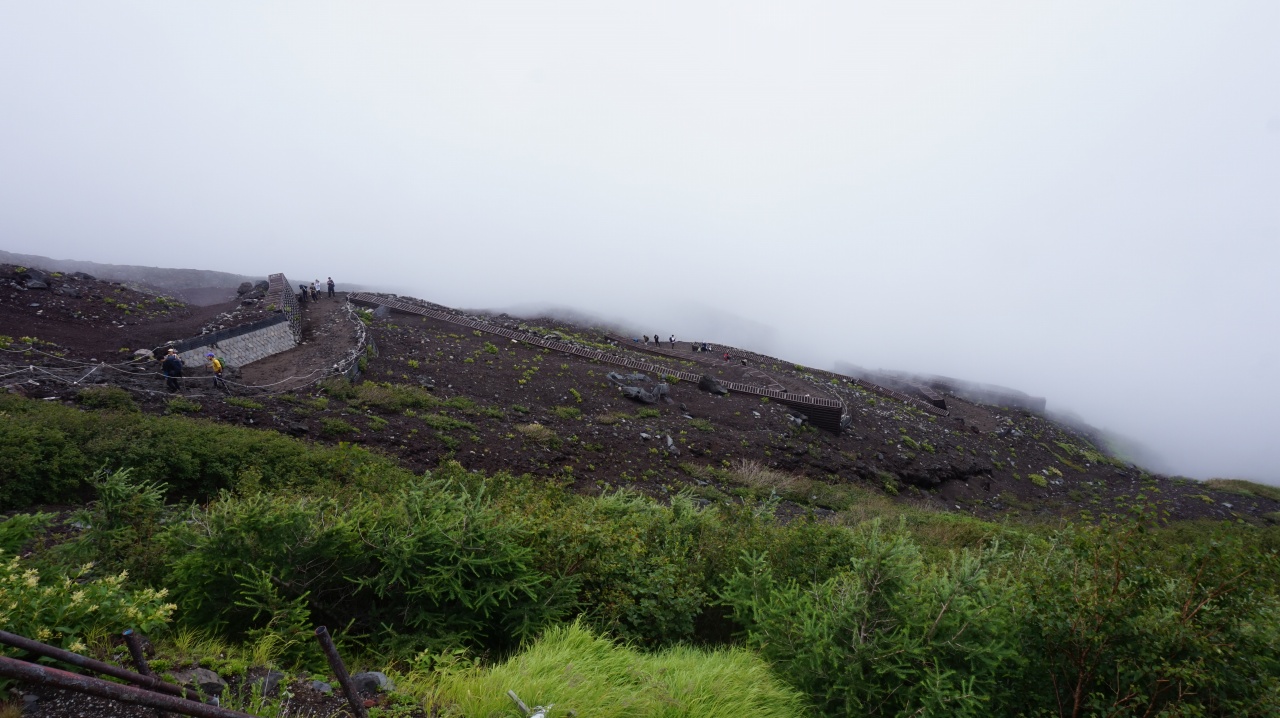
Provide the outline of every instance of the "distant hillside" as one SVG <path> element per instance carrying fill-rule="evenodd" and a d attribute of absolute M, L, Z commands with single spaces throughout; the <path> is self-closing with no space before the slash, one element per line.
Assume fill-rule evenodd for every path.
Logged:
<path fill-rule="evenodd" d="M 232 290 L 228 298 L 233 297 L 235 288 L 243 281 L 256 281 L 264 278 L 208 270 L 169 268 L 108 264 L 78 260 L 62 260 L 33 255 L 14 253 L 0 250 L 0 263 L 5 263 L 62 272 L 84 272 L 103 280 L 142 285 L 170 293 L 180 293 L 184 290 L 212 288 L 228 288 Z"/>

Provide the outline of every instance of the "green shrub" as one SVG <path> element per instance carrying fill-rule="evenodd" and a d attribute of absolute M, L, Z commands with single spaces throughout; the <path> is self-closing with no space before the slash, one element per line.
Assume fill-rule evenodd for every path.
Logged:
<path fill-rule="evenodd" d="M 1043 488 L 1048 486 L 1048 480 L 1042 475 L 1033 473 L 1028 475 L 1027 477 L 1032 484 Z"/>
<path fill-rule="evenodd" d="M 1275 551 L 1258 549 L 1227 529 L 1180 543 L 1139 523 L 1063 529 L 1046 541 L 1029 541 L 1018 553 L 1005 553 L 997 546 L 954 554 L 946 564 L 929 563 L 901 526 L 895 533 L 864 528 L 847 572 L 809 586 L 781 579 L 755 554 L 720 595 L 746 629 L 747 640 L 828 715 L 1014 715 L 1272 715 L 1280 708 L 1280 658 L 1270 645 L 1280 627 L 1279 564 Z"/>
<path fill-rule="evenodd" d="M 708 420 L 702 419 L 693 419 L 689 421 L 689 425 L 698 431 L 709 432 L 714 432 L 714 427 Z"/>
<path fill-rule="evenodd" d="M 1240 479 L 1227 479 L 1216 478 L 1207 480 L 1203 483 L 1212 489 L 1247 496 L 1251 496 L 1280 501 L 1280 487 L 1267 485 Z"/>
<path fill-rule="evenodd" d="M 325 417 L 320 420 L 322 435 L 331 437 L 351 435 L 360 433 L 358 429 L 343 419 Z"/>
<path fill-rule="evenodd" d="M 424 389 L 407 385 L 370 382 L 366 381 L 354 387 L 354 395 L 348 399 L 351 405 L 379 410 L 391 413 L 400 413 L 407 409 L 430 409 L 438 407 L 441 403 L 439 399 Z"/>
<path fill-rule="evenodd" d="M 249 399 L 238 397 L 228 397 L 223 400 L 226 404 L 250 410 L 261 410 L 265 408 L 263 404 Z"/>
<path fill-rule="evenodd" d="M 184 397 L 173 397 L 168 400 L 166 406 L 166 413 L 175 414 L 198 413 L 202 408 L 201 404 L 195 401 L 187 399 Z"/>
<path fill-rule="evenodd" d="M 451 431 L 462 430 L 475 431 L 476 427 L 469 422 L 453 418 L 445 415 L 437 414 L 424 414 L 419 419 L 432 428 L 441 431 Z"/>
<path fill-rule="evenodd" d="M 561 419 L 574 420 L 581 418 L 581 411 L 575 407 L 558 406 L 553 408 L 552 413 Z"/>
<path fill-rule="evenodd" d="M 661 416 L 661 412 L 657 409 L 649 408 L 640 408 L 635 415 L 638 418 L 657 418 Z"/>
<path fill-rule="evenodd" d="M 189 623 L 199 626 L 217 626 L 235 635 L 267 626 L 267 618 L 254 604 L 265 599 L 293 613 L 353 620 L 352 633 L 376 632 L 374 640 L 384 649 L 458 645 L 509 646 L 531 636 L 563 612 L 564 601 L 548 591 L 548 579 L 533 568 L 524 522 L 498 514 L 484 497 L 483 483 L 472 490 L 447 481 L 423 479 L 400 491 L 379 495 L 362 494 L 340 498 L 256 494 L 239 498 L 226 493 L 206 508 L 194 510 L 193 521 L 174 525 L 167 540 L 176 548 L 168 579 Z"/>
<path fill-rule="evenodd" d="M 244 475 L 261 476 L 261 487 L 343 484 L 397 486 L 411 474 L 386 457 L 349 444 L 332 447 L 316 446 L 266 430 L 245 428 L 177 416 L 156 417 L 139 413 L 85 412 L 56 403 L 34 401 L 12 395 L 0 394 L 0 498 L 0 512 L 35 504 L 75 502 L 87 492 L 89 479 L 99 467 L 131 467 L 134 481 L 165 481 L 173 495 L 195 498 L 216 494 L 219 489 L 236 487 Z"/>
<path fill-rule="evenodd" d="M 876 521 L 858 531 L 860 540 L 846 572 L 813 586 L 778 580 L 761 555 L 749 556 L 721 595 L 747 630 L 747 640 L 825 715 L 908 715 L 991 716 L 991 697 L 1003 694 L 1000 669 L 1017 661 L 1018 647 L 1007 634 L 1009 591 L 998 581 L 986 581 L 993 554 L 983 552 L 960 555 L 949 568 L 928 568 L 904 528 L 887 532 Z"/>
<path fill-rule="evenodd" d="M 76 512 L 74 518 L 76 523 L 85 527 L 82 533 L 58 548 L 57 552 L 75 562 L 92 561 L 115 571 L 124 570 L 143 580 L 154 579 L 161 567 L 162 554 L 152 542 L 168 515 L 164 500 L 167 484 L 160 482 L 135 479 L 130 468 L 113 471 L 99 470 L 88 480 L 98 496 L 86 508 Z"/>
<path fill-rule="evenodd" d="M 137 412 L 138 408 L 131 395 L 125 390 L 118 387 L 102 385 L 85 388 L 78 393 L 77 400 L 86 407 L 94 409 L 102 409 L 120 411 Z"/>
<path fill-rule="evenodd" d="M 535 422 L 535 423 L 516 425 L 516 430 L 529 439 L 539 442 L 548 442 L 556 438 L 556 434 L 553 430 L 546 426 Z"/>
<path fill-rule="evenodd" d="M 38 513 L 36 514 L 20 514 L 14 515 L 0 521 L 0 554 L 17 555 L 23 546 L 27 543 L 52 522 L 56 515 L 49 513 Z"/>

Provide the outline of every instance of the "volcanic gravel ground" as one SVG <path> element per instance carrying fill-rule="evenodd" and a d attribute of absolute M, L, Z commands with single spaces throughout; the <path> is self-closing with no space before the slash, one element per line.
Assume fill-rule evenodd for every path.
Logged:
<path fill-rule="evenodd" d="M 688 352 L 688 343 L 658 352 L 612 340 L 602 331 L 545 318 L 524 321 L 503 315 L 477 318 L 514 329 L 525 329 L 668 368 L 707 373 L 725 379 L 761 384 L 764 374 L 790 389 L 839 397 L 847 406 L 853 422 L 840 436 L 795 423 L 793 409 L 749 395 L 713 396 L 689 382 L 670 383 L 670 401 L 646 406 L 624 398 L 606 374 L 631 370 L 535 347 L 436 320 L 400 314 L 374 321 L 369 330 L 379 350 L 369 361 L 364 380 L 426 387 L 444 403 L 426 416 L 364 408 L 328 396 L 313 382 L 355 346 L 357 328 L 338 300 L 308 304 L 303 346 L 245 367 L 240 382 L 269 388 L 248 390 L 265 408 L 251 409 L 230 405 L 196 379 L 188 383 L 188 392 L 205 397 L 199 417 L 275 429 L 324 442 L 345 441 L 369 445 L 400 457 L 411 469 L 426 470 L 449 458 L 475 469 L 528 473 L 570 483 L 582 492 L 627 487 L 660 497 L 686 489 L 707 500 L 741 500 L 750 493 L 725 482 L 725 471 L 747 462 L 832 485 L 850 484 L 943 509 L 988 517 L 1012 515 L 1093 520 L 1153 503 L 1171 518 L 1273 520 L 1280 502 L 1214 490 L 1199 482 L 1155 475 L 1094 453 L 1085 438 L 1036 414 L 975 404 L 948 395 L 949 416 L 938 416 L 854 386 L 838 376 L 739 349 L 732 362 Z M 125 336 L 188 335 L 208 317 L 184 308 L 157 314 L 139 325 L 95 326 L 72 317 L 57 320 L 88 332 L 64 330 L 55 344 L 70 357 L 103 352 L 102 347 L 133 346 Z M 46 336 L 55 321 L 12 304 L 0 306 L 0 331 L 13 336 Z M 146 411 L 164 411 L 165 398 L 154 375 L 122 380 Z M 788 495 L 796 504 L 786 510 L 824 512 L 848 507 L 819 493 L 808 497 Z M 77 388 L 45 384 L 27 393 L 73 400 Z M 638 385 L 651 388 L 663 377 L 650 376 Z M 230 307 L 210 308 L 216 318 Z"/>

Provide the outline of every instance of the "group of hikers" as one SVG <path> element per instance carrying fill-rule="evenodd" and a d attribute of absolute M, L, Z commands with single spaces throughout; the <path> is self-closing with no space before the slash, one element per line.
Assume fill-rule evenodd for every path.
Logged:
<path fill-rule="evenodd" d="M 676 346 L 676 339 L 674 335 L 670 335 L 668 340 L 664 341 L 660 339 L 659 335 L 655 334 L 652 338 L 648 335 L 643 335 L 639 338 L 633 338 L 633 341 L 638 343 L 642 341 L 647 346 L 652 342 L 655 347 L 660 347 L 664 344 L 668 344 L 673 351 Z M 712 351 L 711 346 L 706 342 L 690 342 L 691 351 L 695 353 Z M 725 351 L 723 355 L 724 362 L 729 362 L 732 358 L 729 352 Z"/>
<path fill-rule="evenodd" d="M 304 304 L 310 301 L 315 302 L 320 300 L 320 280 L 316 279 L 309 285 L 305 283 L 299 284 L 299 292 L 298 300 L 300 304 Z M 332 277 L 328 277 L 326 282 L 327 290 L 327 299 L 335 299 L 335 283 Z"/>
<path fill-rule="evenodd" d="M 175 348 L 170 347 L 161 361 L 161 371 L 166 380 L 166 387 L 169 393 L 174 393 L 182 391 L 181 380 L 183 376 L 184 364 Z M 207 361 L 206 366 L 212 371 L 214 386 L 226 393 L 231 393 L 223 377 L 225 362 L 217 357 L 214 353 L 208 351 L 205 355 Z"/>
<path fill-rule="evenodd" d="M 659 346 L 664 343 L 657 334 L 652 336 L 652 342 L 655 346 Z M 670 347 L 674 350 L 676 342 L 674 335 L 670 335 L 669 339 L 665 343 L 669 343 Z M 645 345 L 650 344 L 650 335 L 643 335 L 643 341 Z"/>

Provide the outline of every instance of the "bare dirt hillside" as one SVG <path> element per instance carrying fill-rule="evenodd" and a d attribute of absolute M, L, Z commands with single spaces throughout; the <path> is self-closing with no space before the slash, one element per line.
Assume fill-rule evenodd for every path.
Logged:
<path fill-rule="evenodd" d="M 840 433 L 815 428 L 794 410 L 768 399 L 742 394 L 715 395 L 688 381 L 671 382 L 656 373 L 616 381 L 620 367 L 501 338 L 444 321 L 404 314 L 366 318 L 377 351 L 366 357 L 361 385 L 325 377 L 356 339 L 355 319 L 340 301 L 323 300 L 307 309 L 304 345 L 244 369 L 232 399 L 215 393 L 207 382 L 189 381 L 185 391 L 208 420 L 280 430 L 320 442 L 355 442 L 391 453 L 416 470 L 426 470 L 451 457 L 474 469 L 525 473 L 571 484 L 584 493 L 627 487 L 659 497 L 686 490 L 708 501 L 735 501 L 772 492 L 784 500 L 784 513 L 853 510 L 870 495 L 984 517 L 1010 516 L 1091 521 L 1153 502 L 1171 519 L 1273 521 L 1280 502 L 1216 490 L 1201 482 L 1158 475 L 1106 455 L 1078 431 L 1031 412 L 988 406 L 947 394 L 945 416 L 867 389 L 839 375 L 732 348 L 695 354 L 688 343 L 658 347 L 620 340 L 602 330 L 546 319 L 523 319 L 501 315 L 476 319 L 681 371 L 840 399 L 851 421 Z M 0 267 L 0 333 L 11 339 L 6 372 L 31 362 L 51 369 L 78 361 L 104 361 L 211 328 L 254 319 L 262 310 L 231 303 L 196 309 L 96 280 L 66 279 L 67 292 L 18 288 L 21 278 L 12 267 Z M 168 406 L 158 377 L 144 369 L 125 379 L 103 370 L 83 381 L 119 382 L 132 391 L 144 410 L 160 413 Z M 18 375 L 6 380 L 11 390 L 72 402 L 82 386 Z M 620 384 L 651 388 L 666 382 L 669 398 L 645 404 L 625 397 Z M 410 405 L 395 397 L 414 391 Z"/>

